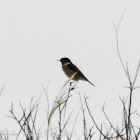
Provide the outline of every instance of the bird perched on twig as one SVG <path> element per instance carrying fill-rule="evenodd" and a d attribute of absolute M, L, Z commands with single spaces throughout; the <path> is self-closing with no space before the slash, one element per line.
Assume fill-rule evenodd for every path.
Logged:
<path fill-rule="evenodd" d="M 78 67 L 73 64 L 69 58 L 63 58 L 59 60 L 57 60 L 61 62 L 62 66 L 62 68 L 65 74 L 70 78 L 73 76 L 72 80 L 79 82 L 77 81 L 81 80 L 86 81 L 90 83 L 91 85 L 95 87 L 95 85 L 90 82 L 78 68 Z"/>

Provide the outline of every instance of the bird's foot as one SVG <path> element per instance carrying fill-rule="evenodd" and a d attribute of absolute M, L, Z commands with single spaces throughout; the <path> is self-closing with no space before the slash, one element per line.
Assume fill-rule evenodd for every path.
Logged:
<path fill-rule="evenodd" d="M 75 81 L 71 82 L 70 83 L 70 88 L 74 82 Z"/>
<path fill-rule="evenodd" d="M 70 88 L 72 90 L 76 89 L 76 85 L 78 83 L 78 81 L 73 81 L 73 82 L 70 82 Z M 71 84 L 75 83 L 74 85 Z M 75 83 L 76 82 L 76 83 Z"/>

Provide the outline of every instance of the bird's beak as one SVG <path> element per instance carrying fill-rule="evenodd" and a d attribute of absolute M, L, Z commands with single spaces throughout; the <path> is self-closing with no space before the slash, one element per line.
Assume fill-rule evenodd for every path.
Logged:
<path fill-rule="evenodd" d="M 56 61 L 61 61 L 59 60 L 58 60 Z"/>

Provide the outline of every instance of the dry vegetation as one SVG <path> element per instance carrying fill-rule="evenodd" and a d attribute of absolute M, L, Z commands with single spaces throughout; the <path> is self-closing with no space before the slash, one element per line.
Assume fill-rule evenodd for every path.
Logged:
<path fill-rule="evenodd" d="M 54 102 L 53 108 L 50 110 L 49 103 L 48 94 L 45 87 L 43 85 L 44 92 L 46 96 L 48 105 L 47 116 L 46 121 L 42 122 L 42 126 L 37 130 L 36 125 L 36 121 L 38 113 L 38 107 L 40 102 L 40 98 L 34 103 L 33 104 L 33 99 L 31 99 L 29 110 L 28 110 L 21 105 L 20 101 L 19 104 L 21 108 L 22 114 L 20 117 L 15 112 L 13 103 L 11 106 L 10 113 L 9 117 L 16 121 L 20 128 L 16 138 L 14 139 L 20 139 L 20 134 L 25 134 L 21 136 L 23 137 L 27 140 L 38 140 L 42 139 L 41 136 L 42 128 L 45 124 L 46 131 L 47 133 L 45 138 L 43 139 L 52 140 L 59 140 L 63 139 L 72 140 L 73 136 L 74 130 L 78 116 L 81 115 L 83 116 L 83 128 L 83 132 L 81 132 L 81 136 L 82 135 L 84 140 L 89 140 L 94 139 L 105 140 L 103 139 L 110 140 L 137 140 L 139 139 L 140 129 L 139 127 L 133 125 L 133 121 L 131 117 L 132 113 L 131 109 L 132 107 L 133 101 L 132 99 L 134 95 L 134 90 L 138 87 L 135 87 L 135 85 L 138 75 L 140 65 L 140 61 L 136 70 L 136 71 L 134 79 L 132 81 L 129 71 L 128 65 L 125 66 L 120 54 L 119 50 L 118 41 L 118 32 L 120 24 L 123 18 L 123 15 L 118 26 L 117 26 L 113 23 L 116 34 L 116 44 L 118 56 L 127 79 L 129 84 L 128 86 L 129 92 L 129 96 L 128 100 L 120 98 L 120 103 L 122 104 L 123 114 L 123 119 L 122 126 L 121 128 L 115 127 L 111 121 L 110 120 L 105 110 L 105 107 L 103 106 L 102 110 L 105 117 L 109 125 L 110 129 L 106 133 L 106 129 L 103 126 L 101 121 L 100 125 L 99 125 L 96 120 L 94 116 L 91 112 L 92 112 L 91 108 L 88 105 L 88 97 L 84 97 L 84 98 L 83 102 L 79 93 L 79 99 L 81 102 L 81 107 L 75 116 L 75 120 L 73 122 L 73 126 L 71 131 L 70 134 L 67 134 L 67 130 L 68 124 L 74 111 L 73 109 L 68 118 L 64 117 L 66 116 L 66 111 L 68 104 L 70 98 L 72 98 L 72 91 L 76 89 L 76 84 L 74 85 L 70 85 L 68 89 L 63 88 L 60 93 L 56 98 Z M 52 130 L 52 121 L 51 123 L 52 118 L 55 113 L 55 111 L 58 111 L 58 123 L 56 124 L 57 128 L 54 130 Z M 87 124 L 87 123 L 86 115 L 89 115 L 92 121 L 92 124 L 90 128 Z M 3 140 L 8 140 L 8 134 L 6 135 L 1 133 L 0 135 L 0 139 Z M 97 139 L 93 136 L 95 132 L 99 134 Z M 65 132 L 66 136 L 65 138 L 61 137 L 63 132 Z M 85 114 L 85 109 L 89 113 Z M 134 111 L 133 114 L 135 113 Z M 121 113 L 120 116 L 122 115 Z"/>

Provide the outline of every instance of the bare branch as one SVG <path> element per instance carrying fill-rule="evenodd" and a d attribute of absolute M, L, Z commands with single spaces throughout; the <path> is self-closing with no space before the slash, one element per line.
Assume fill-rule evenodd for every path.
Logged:
<path fill-rule="evenodd" d="M 85 96 L 85 101 L 86 107 L 91 118 L 93 122 L 97 129 L 104 138 L 104 139 L 111 140 L 102 132 L 102 128 L 101 130 L 96 123 L 96 122 L 93 117 L 88 106 L 87 102 L 87 98 Z"/>
<path fill-rule="evenodd" d="M 132 86 L 134 88 L 135 83 L 137 78 L 140 66 L 140 60 L 139 62 L 135 76 Z"/>

